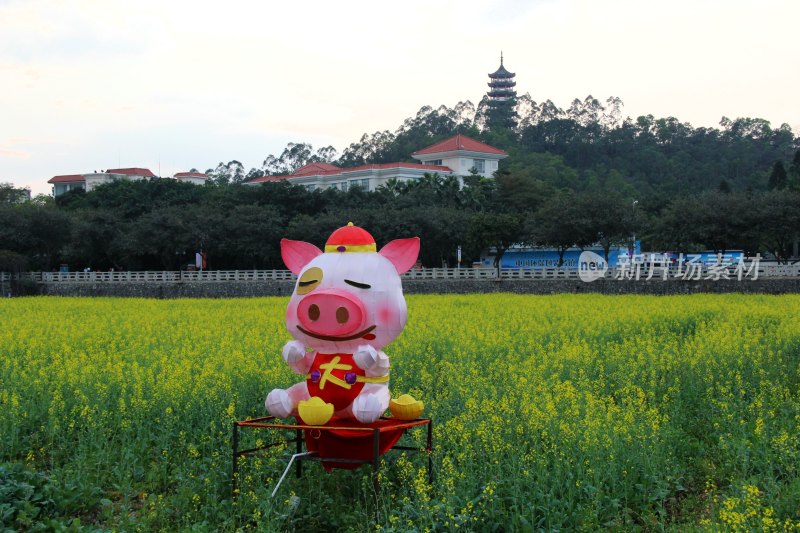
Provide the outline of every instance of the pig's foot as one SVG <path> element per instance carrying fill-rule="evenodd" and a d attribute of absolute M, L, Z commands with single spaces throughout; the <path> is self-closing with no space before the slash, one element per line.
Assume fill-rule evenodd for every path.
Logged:
<path fill-rule="evenodd" d="M 287 418 L 292 414 L 293 405 L 287 390 L 281 389 L 273 389 L 268 395 L 265 401 L 265 407 L 272 416 L 279 418 Z"/>
<path fill-rule="evenodd" d="M 362 393 L 355 399 L 352 405 L 352 412 L 354 417 L 360 422 L 365 424 L 372 423 L 382 416 L 388 407 L 390 399 L 388 389 L 384 388 L 381 390 L 369 393 Z"/>

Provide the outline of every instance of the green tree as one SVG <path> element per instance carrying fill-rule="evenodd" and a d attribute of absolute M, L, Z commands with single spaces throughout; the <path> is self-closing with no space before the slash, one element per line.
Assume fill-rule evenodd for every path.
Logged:
<path fill-rule="evenodd" d="M 0 204 L 6 203 L 7 204 L 14 204 L 21 203 L 30 199 L 30 190 L 26 188 L 17 188 L 11 183 L 6 183 L 0 182 Z"/>
<path fill-rule="evenodd" d="M 245 182 L 251 181 L 251 180 L 265 176 L 265 172 L 261 169 L 251 168 L 250 170 L 245 177 Z"/>
<path fill-rule="evenodd" d="M 603 248 L 605 260 L 608 261 L 611 247 L 625 243 L 636 227 L 634 207 L 628 199 L 614 195 L 592 192 L 585 192 L 578 195 L 575 199 L 575 207 L 571 210 L 580 222 L 582 218 L 586 227 L 585 244 L 598 243 Z"/>
<path fill-rule="evenodd" d="M 787 262 L 792 255 L 792 248 L 800 230 L 800 192 L 794 191 L 780 191 L 776 190 L 765 193 L 754 200 L 751 210 L 755 213 L 758 234 L 763 249 L 769 252 L 780 262 Z"/>
<path fill-rule="evenodd" d="M 468 245 L 473 255 L 479 254 L 481 250 L 494 248 L 494 266 L 497 270 L 499 276 L 501 261 L 504 254 L 512 245 L 523 242 L 524 235 L 522 218 L 518 214 L 481 212 L 471 218 L 467 235 Z"/>
<path fill-rule="evenodd" d="M 283 175 L 290 174 L 299 168 L 307 164 L 318 162 L 332 163 L 337 157 L 337 151 L 332 146 L 328 146 L 320 148 L 315 152 L 312 145 L 307 143 L 288 143 L 286 147 L 279 156 L 271 155 L 267 156 L 262 164 L 262 175 Z"/>
<path fill-rule="evenodd" d="M 555 247 L 559 255 L 558 267 L 562 267 L 564 254 L 567 249 L 574 246 L 584 247 L 595 242 L 598 235 L 597 231 L 592 225 L 589 215 L 573 193 L 565 192 L 555 196 L 538 210 L 527 221 L 524 232 L 527 243 Z"/>
<path fill-rule="evenodd" d="M 208 238 L 188 215 L 189 208 L 164 207 L 152 210 L 126 225 L 123 238 L 126 242 L 127 263 L 134 264 L 146 269 L 178 270 L 186 255 L 202 248 L 208 250 L 219 243 L 215 240 L 210 242 Z"/>
<path fill-rule="evenodd" d="M 377 187 L 376 193 L 384 198 L 387 203 L 395 200 L 395 199 L 406 192 L 408 188 L 405 182 L 393 177 L 390 178 L 384 183 Z"/>
<path fill-rule="evenodd" d="M 0 249 L 0 272 L 20 273 L 28 268 L 28 261 L 26 256 L 22 254 L 8 250 Z M 0 294 L 0 298 L 6 295 Z"/>
<path fill-rule="evenodd" d="M 789 179 L 788 186 L 794 190 L 800 190 L 800 148 L 794 154 L 789 170 Z"/>
<path fill-rule="evenodd" d="M 739 249 L 752 253 L 758 251 L 761 238 L 759 234 L 763 214 L 760 209 L 753 208 L 760 198 L 758 194 L 740 193 L 719 194 L 714 191 L 708 191 L 699 195 L 688 196 L 675 199 L 658 219 L 654 233 L 660 235 L 661 243 L 665 248 L 681 251 L 697 251 L 704 248 L 719 253 Z"/>
<path fill-rule="evenodd" d="M 206 173 L 210 178 L 210 182 L 219 186 L 223 186 L 242 183 L 245 181 L 246 175 L 242 163 L 236 160 L 232 160 L 227 163 L 220 162 L 214 169 L 207 170 Z"/>
<path fill-rule="evenodd" d="M 782 190 L 786 188 L 788 181 L 788 175 L 782 161 L 779 160 L 774 163 L 768 179 L 768 186 L 769 190 Z"/>
<path fill-rule="evenodd" d="M 496 174 L 497 194 L 499 203 L 509 210 L 521 213 L 535 210 L 545 203 L 556 193 L 557 189 L 552 185 L 534 177 L 538 173 L 534 172 L 518 171 L 514 172 L 508 171 L 501 171 Z"/>
<path fill-rule="evenodd" d="M 498 184 L 496 180 L 488 178 L 475 174 L 472 174 L 463 178 L 464 186 L 459 193 L 461 200 L 461 204 L 468 209 L 475 212 L 493 211 L 497 209 L 497 198 Z"/>
<path fill-rule="evenodd" d="M 285 232 L 286 220 L 277 209 L 271 206 L 241 205 L 236 207 L 224 217 L 218 231 L 220 242 L 217 247 L 219 255 L 218 262 L 225 264 L 230 268 L 250 268 L 254 269 L 273 268 L 283 268 L 280 256 L 279 243 Z M 194 235 L 197 241 L 209 241 L 210 233 Z M 212 242 L 207 242 L 206 246 L 211 246 Z"/>
<path fill-rule="evenodd" d="M 404 185 L 401 195 L 397 196 L 394 201 L 395 205 L 402 208 L 420 206 L 428 206 L 453 207 L 459 205 L 459 194 L 460 190 L 458 178 L 451 176 L 442 176 L 437 173 L 426 173 L 420 179 L 408 181 Z"/>
<path fill-rule="evenodd" d="M 440 267 L 444 264 L 449 265 L 456 265 L 458 245 L 468 249 L 468 229 L 470 224 L 471 214 L 461 209 L 450 207 L 431 206 L 427 207 L 407 209 L 397 214 L 410 224 L 419 228 L 417 235 L 421 237 L 420 261 L 425 266 Z"/>
<path fill-rule="evenodd" d="M 69 236 L 71 220 L 68 214 L 59 210 L 53 205 L 38 205 L 31 202 L 17 205 L 0 205 L 0 248 L 12 252 L 25 256 L 29 267 L 38 270 L 49 270 L 57 264 L 60 249 Z"/>
<path fill-rule="evenodd" d="M 484 96 L 479 105 L 478 110 L 478 121 L 482 123 L 488 131 L 499 131 L 508 130 L 513 131 L 516 127 L 519 120 L 519 116 L 517 112 L 517 106 L 518 100 L 515 94 L 505 100 L 492 100 L 488 96 Z"/>
<path fill-rule="evenodd" d="M 127 234 L 127 228 L 130 222 L 119 210 L 101 208 L 99 209 L 83 209 L 72 213 L 73 222 L 70 237 L 64 244 L 62 252 L 62 261 L 72 265 L 73 269 L 78 269 L 88 266 L 96 270 L 104 270 L 112 268 L 116 270 L 134 269 L 139 266 L 130 259 L 138 255 L 135 243 L 131 242 Z"/>
<path fill-rule="evenodd" d="M 497 174 L 499 178 L 504 172 L 508 172 L 510 176 L 515 176 L 519 179 L 535 179 L 555 188 L 576 190 L 581 188 L 580 175 L 576 170 L 565 163 L 562 156 L 545 153 L 528 152 L 524 150 L 512 149 L 507 164 L 505 160 L 501 163 L 501 172 Z"/>

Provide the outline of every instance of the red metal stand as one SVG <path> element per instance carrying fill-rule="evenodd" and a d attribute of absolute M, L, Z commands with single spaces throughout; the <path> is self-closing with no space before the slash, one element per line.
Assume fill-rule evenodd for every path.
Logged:
<path fill-rule="evenodd" d="M 302 474 L 302 460 L 320 461 L 328 467 L 336 468 L 347 467 L 335 465 L 356 465 L 371 464 L 374 490 L 379 493 L 378 473 L 382 433 L 401 431 L 403 435 L 411 428 L 427 426 L 426 448 L 422 448 L 393 444 L 388 450 L 399 450 L 425 452 L 428 456 L 427 471 L 429 483 L 432 483 L 432 419 L 419 419 L 408 421 L 382 417 L 379 421 L 379 426 L 342 424 L 336 425 L 312 426 L 294 423 L 277 423 L 275 417 L 267 416 L 233 423 L 232 448 L 232 466 L 231 487 L 233 498 L 236 498 L 238 463 L 239 458 L 277 446 L 295 444 L 296 454 L 302 454 L 305 442 L 304 433 L 318 439 L 324 431 L 341 435 L 353 434 L 363 439 L 371 434 L 372 446 L 371 453 L 368 458 L 336 457 L 322 456 L 317 452 L 313 451 L 301 456 L 297 456 L 296 473 L 298 479 Z M 241 428 L 248 428 L 264 430 L 293 432 L 295 436 L 254 448 L 239 450 L 239 433 Z"/>

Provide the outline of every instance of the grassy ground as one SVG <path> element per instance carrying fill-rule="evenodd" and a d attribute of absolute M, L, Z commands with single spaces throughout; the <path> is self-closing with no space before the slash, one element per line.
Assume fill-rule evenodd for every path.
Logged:
<path fill-rule="evenodd" d="M 385 455 L 381 496 L 375 497 L 367 470 L 326 473 L 316 464 L 307 465 L 303 479 L 288 478 L 274 499 L 269 496 L 292 450 L 284 449 L 242 463 L 240 497 L 234 505 L 229 495 L 231 421 L 262 415 L 266 392 L 298 381 L 279 355 L 288 336 L 282 323 L 286 299 L 216 300 L 166 300 L 33 298 L 5 300 L 0 307 L 0 523 L 8 529 L 231 530 L 240 529 L 318 531 L 346 530 L 531 531 L 540 529 L 711 530 L 793 530 L 800 526 L 800 296 L 701 295 L 668 297 L 577 295 L 527 296 L 499 295 L 409 296 L 409 324 L 401 337 L 385 349 L 392 360 L 392 395 L 410 393 L 426 402 L 426 415 L 434 418 L 435 482 L 431 489 L 425 483 L 425 461 L 415 455 Z"/>

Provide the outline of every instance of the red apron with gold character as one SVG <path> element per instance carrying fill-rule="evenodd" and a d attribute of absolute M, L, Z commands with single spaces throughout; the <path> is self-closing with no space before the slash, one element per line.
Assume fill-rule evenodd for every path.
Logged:
<path fill-rule="evenodd" d="M 307 376 L 307 386 L 310 397 L 319 397 L 327 403 L 333 404 L 336 411 L 346 408 L 354 401 L 363 388 L 364 383 L 357 378 L 365 375 L 365 371 L 356 365 L 351 354 L 327 354 L 317 353 Z"/>

